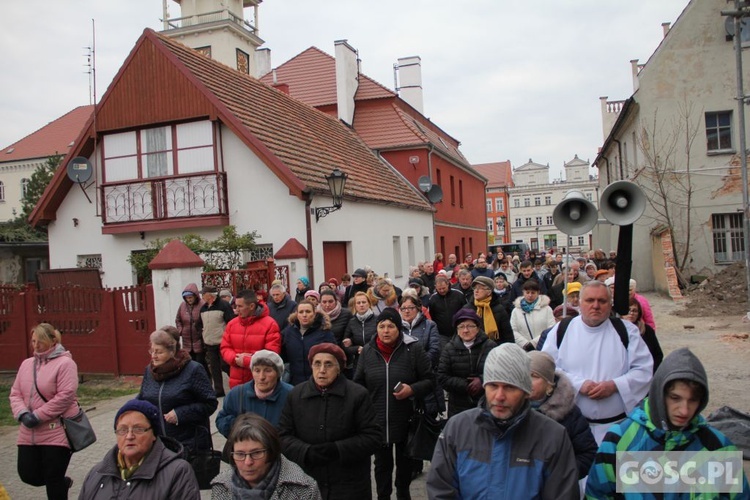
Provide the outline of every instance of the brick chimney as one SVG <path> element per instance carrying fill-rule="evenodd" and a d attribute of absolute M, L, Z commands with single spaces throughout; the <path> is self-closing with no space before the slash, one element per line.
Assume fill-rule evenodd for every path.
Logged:
<path fill-rule="evenodd" d="M 358 88 L 358 75 L 359 73 L 357 51 L 348 44 L 346 40 L 338 40 L 334 42 L 335 44 L 335 57 L 336 85 L 338 118 L 349 126 L 353 126 L 353 120 L 355 108 L 355 103 L 354 98 Z"/>

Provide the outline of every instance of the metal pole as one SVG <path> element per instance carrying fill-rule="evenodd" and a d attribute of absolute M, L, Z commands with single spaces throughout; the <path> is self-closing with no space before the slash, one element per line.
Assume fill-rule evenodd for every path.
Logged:
<path fill-rule="evenodd" d="M 747 305 L 750 311 L 750 207 L 748 189 L 747 154 L 745 130 L 745 97 L 743 81 L 741 22 L 744 14 L 740 7 L 741 1 L 735 0 L 734 27 L 734 45 L 736 65 L 738 117 L 740 154 L 743 191 L 743 231 L 745 266 L 745 275 L 747 287 L 748 300 Z"/>

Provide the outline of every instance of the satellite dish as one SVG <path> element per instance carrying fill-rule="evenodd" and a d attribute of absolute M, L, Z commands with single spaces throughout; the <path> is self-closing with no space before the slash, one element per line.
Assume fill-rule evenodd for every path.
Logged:
<path fill-rule="evenodd" d="M 75 183 L 80 184 L 87 182 L 92 176 L 93 172 L 93 168 L 90 162 L 87 158 L 78 156 L 72 159 L 68 164 L 66 170 L 68 178 Z"/>
<path fill-rule="evenodd" d="M 425 193 L 426 193 L 431 189 L 432 185 L 431 180 L 429 176 L 420 176 L 418 180 L 418 185 L 421 191 Z"/>
<path fill-rule="evenodd" d="M 443 191 L 441 187 L 434 183 L 426 193 L 428 200 L 433 204 L 441 202 L 443 198 Z"/>

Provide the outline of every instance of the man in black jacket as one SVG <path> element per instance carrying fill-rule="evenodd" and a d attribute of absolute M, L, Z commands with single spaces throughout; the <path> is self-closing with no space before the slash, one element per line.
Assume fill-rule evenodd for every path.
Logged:
<path fill-rule="evenodd" d="M 286 291 L 285 287 L 281 284 L 277 283 L 270 288 L 269 293 L 271 299 L 268 303 L 269 314 L 277 323 L 281 332 L 288 324 L 288 318 L 290 314 L 296 310 L 297 304 Z"/>
<path fill-rule="evenodd" d="M 464 295 L 460 292 L 450 287 L 450 282 L 448 278 L 444 276 L 437 276 L 435 284 L 436 292 L 430 296 L 428 306 L 431 318 L 437 325 L 439 335 L 441 352 L 446 344 L 455 333 L 453 326 L 453 317 L 466 303 Z"/>

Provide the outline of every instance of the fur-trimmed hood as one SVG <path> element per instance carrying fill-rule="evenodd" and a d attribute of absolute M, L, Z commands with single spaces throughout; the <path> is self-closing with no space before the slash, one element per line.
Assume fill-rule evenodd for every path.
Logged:
<path fill-rule="evenodd" d="M 329 316 L 325 313 L 320 311 L 316 311 L 315 317 L 313 322 L 311 326 L 310 325 L 310 330 L 331 330 L 331 321 Z M 297 318 L 297 314 L 296 311 L 289 315 L 288 320 L 289 324 L 292 324 L 299 328 L 300 324 Z"/>
<path fill-rule="evenodd" d="M 543 414 L 559 423 L 575 406 L 575 400 L 576 392 L 572 384 L 566 375 L 561 370 L 556 370 L 555 375 L 555 390 L 538 408 Z"/>
<path fill-rule="evenodd" d="M 366 293 L 367 297 L 370 302 L 371 306 L 377 305 L 380 301 L 384 302 L 385 306 L 390 307 L 397 306 L 398 298 L 396 293 L 394 287 L 391 286 L 391 292 L 387 296 L 383 297 L 376 293 L 374 287 L 369 288 Z"/>

